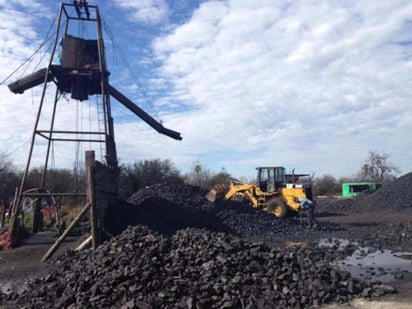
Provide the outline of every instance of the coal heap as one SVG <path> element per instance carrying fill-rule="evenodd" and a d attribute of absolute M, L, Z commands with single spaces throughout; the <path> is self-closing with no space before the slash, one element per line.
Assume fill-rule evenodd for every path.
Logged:
<path fill-rule="evenodd" d="M 410 222 L 400 223 L 402 222 L 396 222 L 392 223 L 386 222 L 384 223 L 379 223 L 382 229 L 378 232 L 373 233 L 366 237 L 362 241 L 364 246 L 368 246 L 380 248 L 391 248 L 398 251 L 402 251 L 404 247 L 412 247 L 412 223 Z"/>
<path fill-rule="evenodd" d="M 368 207 L 372 210 L 373 209 L 399 209 L 412 208 L 412 172 L 402 176 L 396 180 L 383 187 L 375 192 L 376 193 L 371 194 L 366 198 L 359 201 L 361 204 L 360 206 L 364 208 Z"/>
<path fill-rule="evenodd" d="M 155 230 L 165 235 L 170 236 L 174 234 L 177 230 L 190 227 L 205 228 L 212 231 L 227 232 L 231 232 L 229 228 L 216 219 L 212 208 L 207 207 L 204 197 L 206 190 L 191 185 L 164 183 L 147 187 L 138 191 L 134 194 L 126 201 L 120 202 L 109 209 L 107 219 L 110 221 L 106 224 L 111 234 L 116 235 L 120 233 L 129 225 L 146 225 Z"/>
<path fill-rule="evenodd" d="M 8 308 L 76 308 L 304 308 L 330 302 L 345 302 L 356 296 L 373 298 L 394 290 L 387 285 L 370 284 L 351 277 L 349 273 L 336 270 L 330 266 L 330 260 L 336 257 L 336 250 L 299 248 L 270 248 L 261 242 L 250 242 L 229 234 L 191 228 L 178 231 L 175 235 L 168 237 L 153 231 L 144 226 L 128 227 L 123 233 L 100 246 L 95 250 L 88 250 L 68 255 L 58 261 L 55 270 L 45 277 L 32 281 L 23 293 L 0 296 L 0 301 Z"/>
<path fill-rule="evenodd" d="M 207 194 L 208 190 L 199 187 L 186 184 L 164 183 L 149 186 L 140 190 L 133 194 L 127 201 L 133 204 L 138 205 L 142 203 L 146 200 L 150 198 L 159 198 L 173 202 L 184 207 L 202 207 L 205 201 L 204 196 Z"/>
<path fill-rule="evenodd" d="M 341 230 L 341 226 L 330 223 L 321 223 L 317 229 L 307 230 L 305 218 L 292 218 L 280 219 L 261 210 L 255 209 L 246 203 L 239 201 L 226 201 L 218 203 L 210 203 L 204 197 L 208 191 L 201 188 L 184 184 L 174 184 L 166 183 L 150 186 L 140 190 L 131 196 L 125 204 L 116 206 L 108 217 L 111 218 L 109 226 L 117 226 L 116 230 L 111 232 L 116 235 L 128 225 L 135 225 L 140 224 L 145 225 L 165 235 L 173 235 L 177 230 L 189 227 L 205 228 L 211 231 L 232 233 L 244 237 L 257 237 L 261 239 L 268 239 L 282 235 L 290 237 L 319 232 Z M 113 220 L 117 220 L 116 225 Z"/>
<path fill-rule="evenodd" d="M 289 240 L 310 234 L 314 234 L 327 231 L 333 231 L 345 229 L 340 225 L 326 222 L 319 223 L 319 227 L 312 229 L 306 229 L 307 225 L 306 218 L 293 217 L 289 218 L 278 218 L 259 209 L 255 209 L 246 203 L 242 203 L 234 201 L 229 201 L 222 203 L 213 205 L 216 217 L 226 226 L 239 236 L 246 237 L 257 237 L 261 239 L 269 240 L 276 236 L 286 236 Z"/>
<path fill-rule="evenodd" d="M 338 271 L 331 266 L 332 261 L 344 255 L 335 248 L 269 247 L 263 241 L 282 234 L 289 240 L 294 235 L 301 235 L 340 228 L 323 222 L 318 230 L 309 230 L 299 222 L 299 218 L 280 219 L 240 202 L 231 201 L 215 204 L 207 202 L 204 198 L 206 191 L 197 187 L 181 184 L 159 184 L 138 191 L 126 201 L 108 209 L 108 232 L 117 235 L 94 250 L 88 250 L 75 253 L 70 251 L 54 262 L 53 270 L 47 276 L 31 281 L 22 293 L 0 294 L 0 302 L 6 308 L 204 308 L 304 308 L 332 302 L 346 302 L 356 296 L 374 298 L 395 290 L 389 286 L 365 282 L 351 277 L 348 272 Z"/>
<path fill-rule="evenodd" d="M 379 210 L 394 209 L 399 210 L 412 208 L 412 172 L 402 176 L 372 193 L 362 193 L 352 199 L 344 199 L 326 203 L 321 206 L 322 211 L 338 211 L 359 212 Z"/>

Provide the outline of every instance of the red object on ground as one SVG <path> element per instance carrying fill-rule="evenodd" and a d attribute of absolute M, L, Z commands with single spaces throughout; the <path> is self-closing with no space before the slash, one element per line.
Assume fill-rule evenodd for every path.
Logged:
<path fill-rule="evenodd" d="M 42 206 L 41 211 L 44 217 L 50 218 L 55 215 L 56 211 L 56 208 L 53 206 L 49 206 L 47 207 L 43 207 Z"/>
<path fill-rule="evenodd" d="M 10 249 L 12 248 L 11 241 L 11 236 L 9 232 L 10 231 L 5 231 L 4 233 L 0 235 L 0 249 Z"/>

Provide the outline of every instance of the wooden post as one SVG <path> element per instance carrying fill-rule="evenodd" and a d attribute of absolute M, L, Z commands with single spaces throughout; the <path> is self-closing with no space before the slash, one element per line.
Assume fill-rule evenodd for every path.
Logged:
<path fill-rule="evenodd" d="M 10 211 L 9 209 L 10 216 L 10 220 L 9 227 L 8 232 L 9 230 L 11 246 L 13 246 L 17 243 L 18 239 L 18 232 L 19 228 L 18 227 L 19 223 L 18 221 L 19 205 L 19 201 L 17 200 L 18 196 L 18 188 L 16 188 L 15 192 L 14 201 L 12 205 L 10 205 Z"/>
<path fill-rule="evenodd" d="M 3 200 L 1 201 L 0 202 L 0 228 L 4 227 L 5 221 L 6 206 Z"/>
<path fill-rule="evenodd" d="M 91 235 L 81 243 L 78 247 L 73 250 L 75 251 L 80 251 L 87 247 L 92 241 L 92 237 Z"/>
<path fill-rule="evenodd" d="M 95 159 L 95 155 L 94 151 L 86 151 L 86 180 L 87 186 L 86 188 L 87 200 L 91 207 L 90 218 L 91 226 L 92 246 L 94 250 L 100 243 L 99 227 L 97 211 L 96 203 L 95 188 L 95 165 L 96 167 Z"/>
<path fill-rule="evenodd" d="M 63 233 L 55 242 L 52 246 L 43 257 L 41 261 L 43 262 L 47 260 L 58 248 L 71 231 L 78 222 L 89 209 L 91 205 L 88 202 L 82 209 L 80 212 L 71 223 Z"/>
<path fill-rule="evenodd" d="M 33 220 L 32 231 L 33 233 L 37 233 L 43 229 L 43 215 L 41 210 L 42 206 L 42 200 L 43 199 L 39 198 L 35 201 L 34 205 L 33 216 Z"/>
<path fill-rule="evenodd" d="M 63 233 L 63 220 L 61 212 L 61 207 L 62 203 L 61 202 L 62 199 L 61 196 L 55 206 L 55 212 L 56 222 L 56 226 L 58 230 L 59 236 Z"/>

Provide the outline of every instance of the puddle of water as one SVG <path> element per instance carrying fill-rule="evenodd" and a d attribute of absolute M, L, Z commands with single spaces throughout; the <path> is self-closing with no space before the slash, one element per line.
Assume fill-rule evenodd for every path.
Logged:
<path fill-rule="evenodd" d="M 372 248 L 364 247 L 357 247 L 353 254 L 342 260 L 338 260 L 334 264 L 338 269 L 350 272 L 353 277 L 375 281 L 390 282 L 402 278 L 402 273 L 407 272 L 412 273 L 412 252 L 396 252 L 389 250 L 376 250 Z M 357 246 L 357 244 L 344 239 L 324 239 L 319 242 L 319 246 L 338 246 L 339 248 L 343 248 L 349 245 L 353 245 Z"/>
<path fill-rule="evenodd" d="M 349 245 L 357 245 L 357 243 L 356 242 L 352 242 L 346 239 L 332 238 L 328 238 L 330 239 L 322 239 L 320 240 L 318 245 L 322 247 L 331 247 L 336 246 L 340 248 L 344 248 Z"/>

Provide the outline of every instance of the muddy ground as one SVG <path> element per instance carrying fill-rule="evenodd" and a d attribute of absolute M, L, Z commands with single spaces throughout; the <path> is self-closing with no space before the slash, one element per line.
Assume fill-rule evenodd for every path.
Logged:
<path fill-rule="evenodd" d="M 290 232 L 284 231 L 272 234 L 256 232 L 240 236 L 249 240 L 262 240 L 270 246 L 304 246 L 313 247 L 318 245 L 320 241 L 336 239 L 342 239 L 356 242 L 356 246 L 368 248 L 372 251 L 388 249 L 394 252 L 412 252 L 412 237 L 411 232 L 412 212 L 411 208 L 368 211 L 356 212 L 352 211 L 346 212 L 342 209 L 332 211 L 326 207 L 330 201 L 318 200 L 317 205 L 316 217 L 320 222 L 319 227 L 312 229 L 301 228 L 306 225 L 305 217 L 298 217 L 290 219 L 290 226 L 298 226 Z M 41 276 L 45 276 L 56 266 L 40 262 L 41 258 L 51 246 L 55 239 L 55 232 L 47 231 L 27 238 L 21 246 L 9 251 L 0 251 L 0 285 L 4 294 L 13 291 L 19 291 L 24 287 L 23 283 L 29 279 Z M 381 272 L 386 272 L 393 275 L 393 278 L 386 283 L 396 288 L 397 293 L 384 295 L 377 301 L 359 299 L 353 301 L 349 304 L 339 304 L 323 305 L 326 308 L 407 308 L 412 305 L 412 277 L 411 272 L 399 272 L 396 267 L 392 268 L 388 265 L 381 266 L 375 264 L 367 265 L 369 261 L 359 258 L 359 262 L 375 269 L 381 268 Z M 78 241 L 78 237 L 71 237 L 57 253 L 61 255 L 68 248 L 73 248 Z M 169 234 L 175 232 L 167 230 Z M 235 204 L 229 207 L 237 207 Z"/>
<path fill-rule="evenodd" d="M 325 212 L 318 213 L 317 219 L 322 222 L 332 222 L 343 225 L 346 230 L 338 231 L 324 235 L 319 235 L 322 237 L 334 237 L 352 240 L 360 240 L 367 239 L 371 245 L 375 242 L 375 246 L 381 249 L 388 249 L 397 252 L 407 252 L 412 253 L 412 242 L 409 240 L 402 242 L 388 240 L 388 242 L 383 242 L 379 239 L 379 235 L 383 235 L 391 229 L 393 224 L 411 224 L 412 220 L 412 210 L 394 211 L 381 211 L 376 212 L 356 213 L 346 213 L 342 212 L 332 213 Z M 398 293 L 383 297 L 384 300 L 394 300 L 398 301 L 402 304 L 412 307 L 412 273 L 408 273 L 401 278 L 389 282 L 398 289 Z M 308 241 L 318 242 L 319 236 L 313 237 L 308 237 Z M 407 237 L 412 237 L 410 229 Z M 398 308 L 396 305 L 391 308 Z"/>

